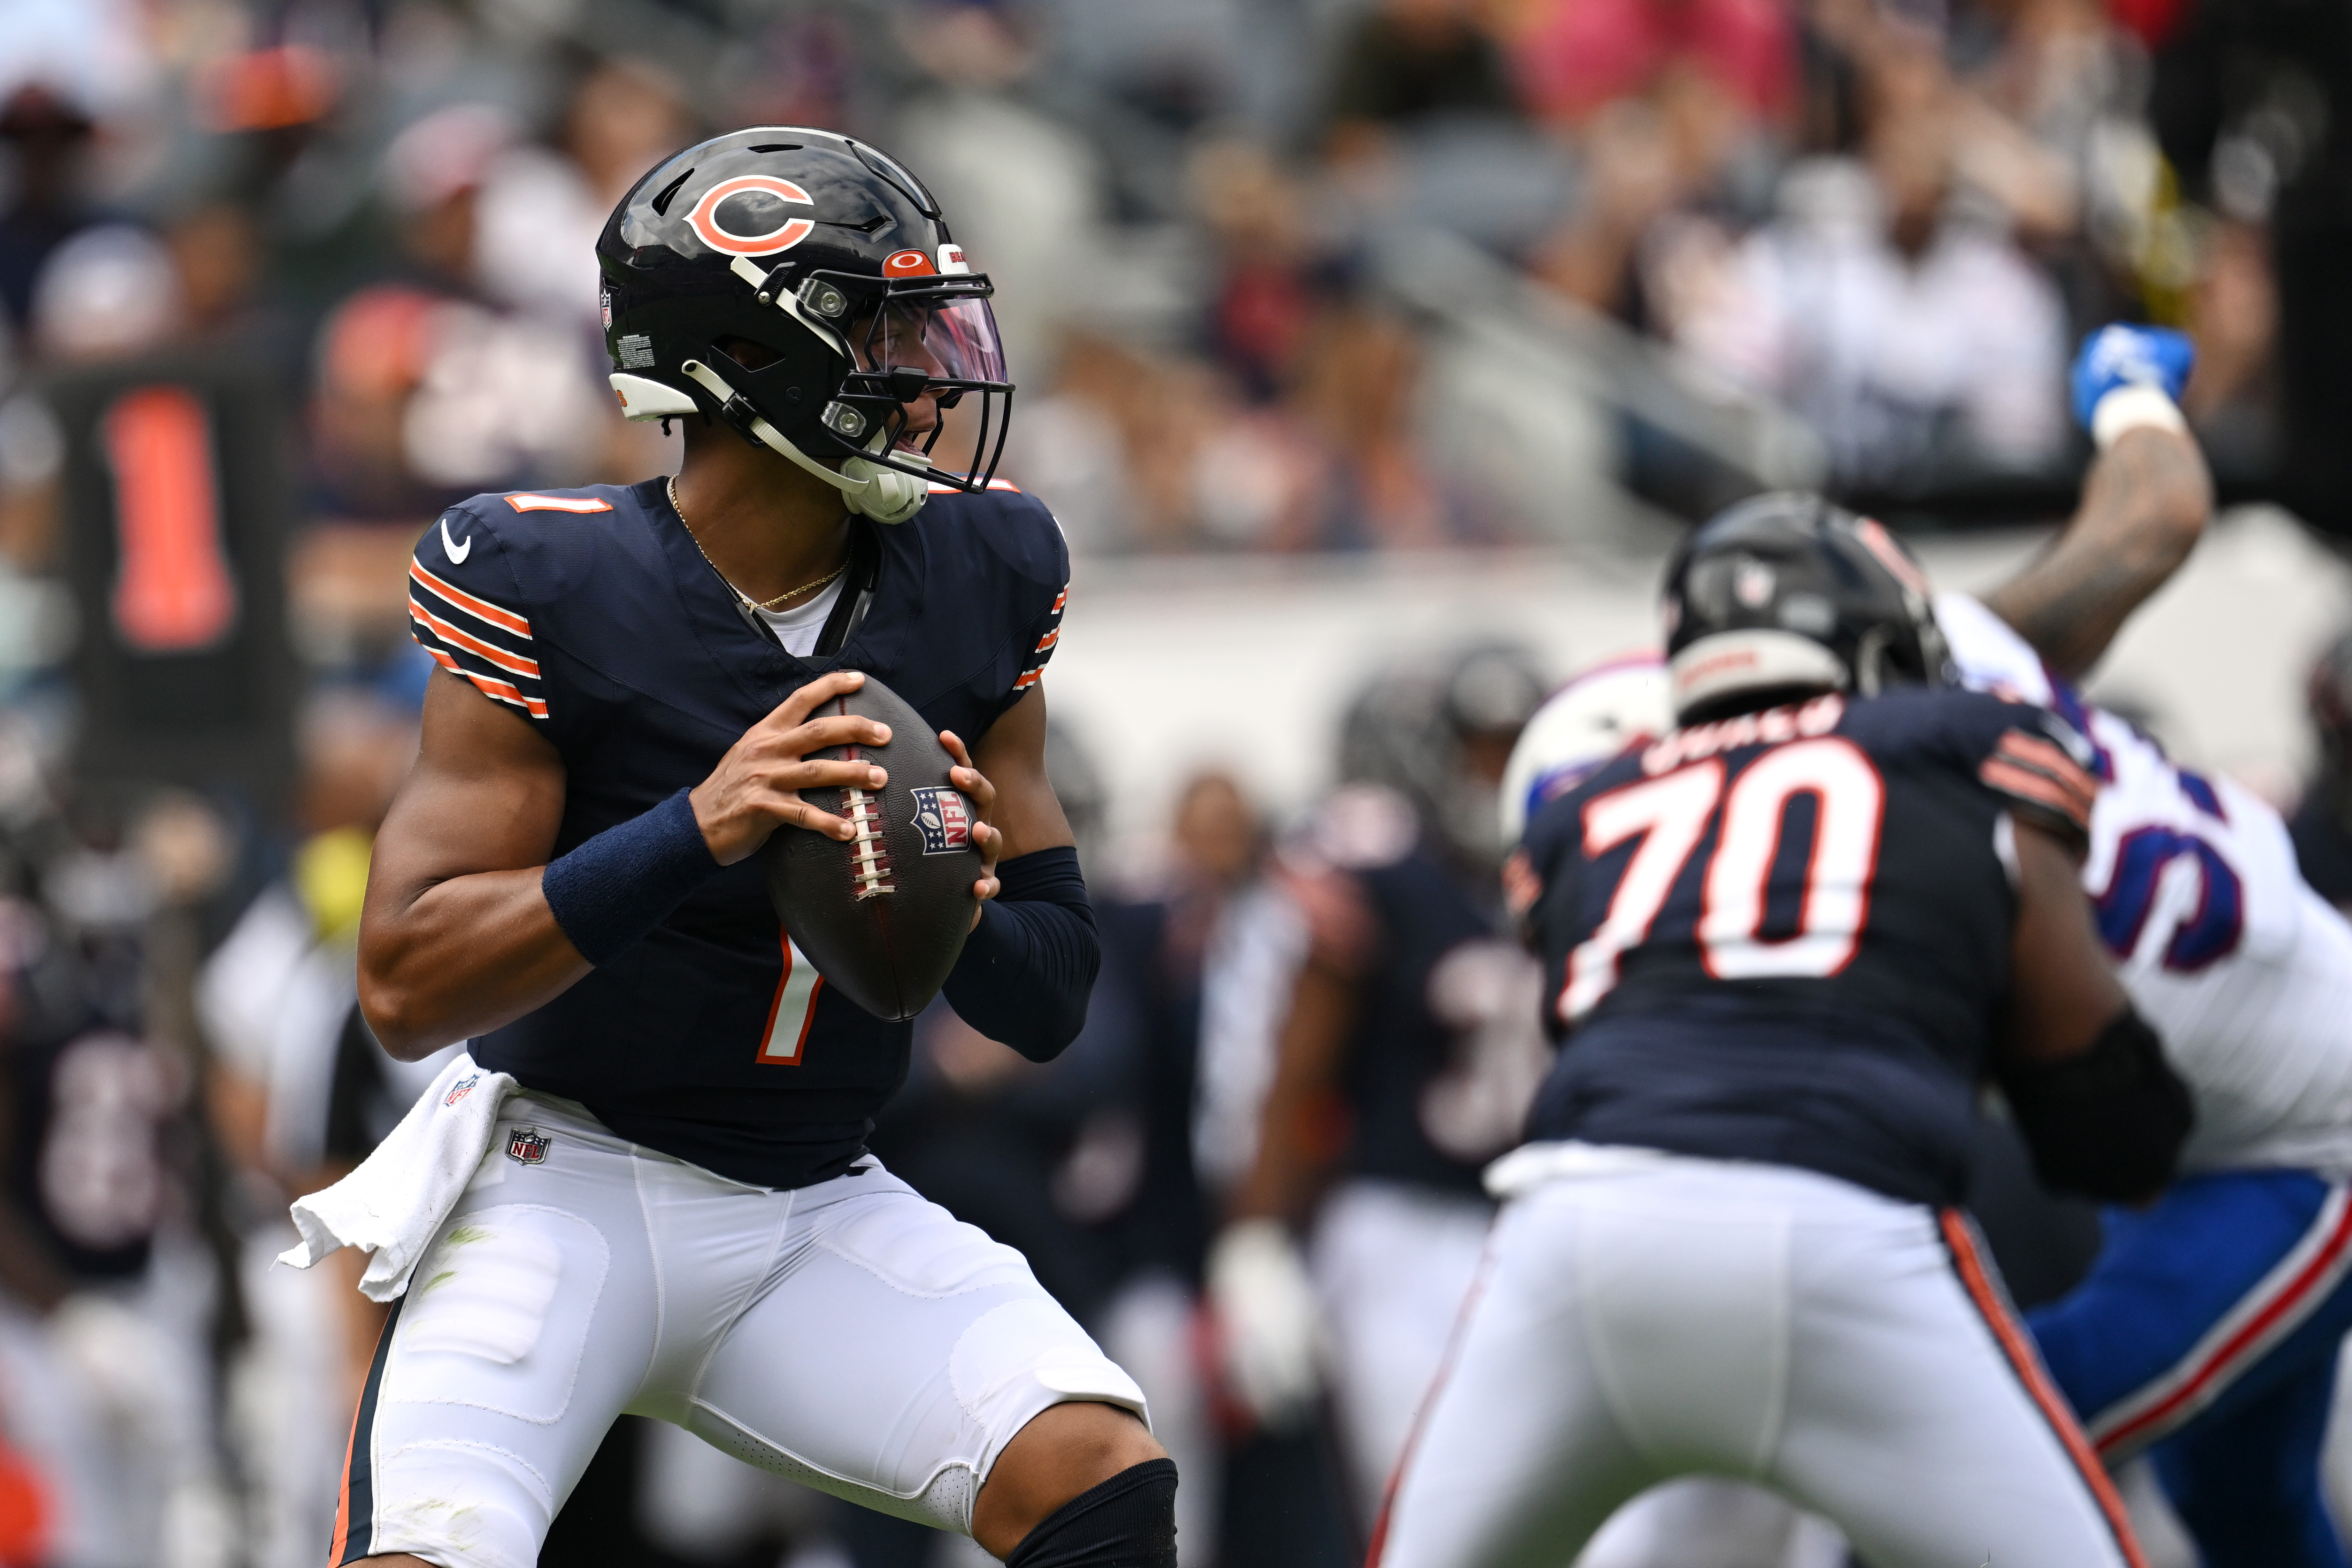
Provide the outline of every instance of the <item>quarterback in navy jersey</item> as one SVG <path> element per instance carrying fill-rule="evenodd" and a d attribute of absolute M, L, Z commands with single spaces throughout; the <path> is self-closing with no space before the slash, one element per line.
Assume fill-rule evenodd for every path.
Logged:
<path fill-rule="evenodd" d="M 355 1423 L 332 1559 L 524 1568 L 613 1419 L 626 1411 L 673 1421 L 735 1456 L 874 1508 L 962 1533 L 1022 1568 L 1115 1562 L 1172 1568 L 1174 1469 L 1147 1430 L 1139 1389 L 1041 1289 L 1019 1255 L 922 1200 L 864 1151 L 874 1114 L 906 1073 L 910 1026 L 868 1016 L 818 974 L 779 926 L 753 856 L 772 833 L 854 834 L 801 792 L 885 781 L 872 760 L 815 760 L 826 747 L 887 741 L 883 725 L 820 706 L 877 679 L 941 733 L 984 860 L 974 927 L 943 993 L 973 1026 L 1040 1060 L 1066 1047 L 1082 1024 L 1099 952 L 1069 829 L 1045 774 L 1043 671 L 1058 640 L 1068 556 L 1046 509 L 992 477 L 1010 402 L 983 275 L 972 272 L 923 185 L 877 149 L 821 130 L 760 127 L 688 148 L 643 177 L 599 238 L 614 387 L 629 416 L 682 423 L 687 456 L 676 481 L 478 497 L 445 513 L 419 544 L 409 574 L 415 636 L 447 674 L 428 694 L 421 756 L 379 837 L 361 944 L 361 1002 L 377 1038 L 404 1058 L 466 1037 L 478 1069 L 515 1082 L 472 1180 L 431 1238 L 381 1342 Z M 435 1117 L 475 1089 L 471 1078 L 449 1088 Z"/>
<path fill-rule="evenodd" d="M 1978 1086 L 1997 1079 L 2045 1182 L 2099 1198 L 2142 1200 L 2162 1188 L 2191 1122 L 2188 1097 L 2106 962 L 2074 870 L 2096 788 L 2081 740 L 2042 710 L 1953 689 L 1923 578 L 1890 535 L 1812 497 L 1770 496 L 1740 505 L 1696 531 L 1668 573 L 1665 603 L 1675 729 L 1626 752 L 1536 812 L 1517 887 L 1548 970 L 1547 1022 L 1568 1037 L 1520 1148 L 1488 1170 L 1487 1187 L 1503 1200 L 1475 1298 L 1403 1465 L 1372 1556 L 1376 1568 L 1476 1568 L 1570 1560 L 1619 1504 L 1655 1483 L 1695 1472 L 1758 1481 L 1836 1522 L 1859 1555 L 1885 1568 L 2138 1566 L 2124 1507 L 2012 1311 L 1958 1201 Z"/>

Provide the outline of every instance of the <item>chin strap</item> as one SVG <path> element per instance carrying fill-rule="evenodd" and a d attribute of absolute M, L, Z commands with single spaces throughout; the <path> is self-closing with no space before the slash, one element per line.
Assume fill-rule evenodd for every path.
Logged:
<path fill-rule="evenodd" d="M 687 360 L 679 368 L 719 404 L 722 419 L 841 492 L 849 509 L 881 524 L 903 523 L 922 508 L 929 499 L 929 486 L 918 477 L 856 456 L 844 461 L 838 473 L 812 458 L 781 434 L 713 368 L 698 360 Z"/>

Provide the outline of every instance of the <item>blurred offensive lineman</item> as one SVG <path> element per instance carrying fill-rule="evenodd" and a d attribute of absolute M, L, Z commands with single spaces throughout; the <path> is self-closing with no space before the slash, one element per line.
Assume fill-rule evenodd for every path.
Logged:
<path fill-rule="evenodd" d="M 643 178 L 599 238 L 615 389 L 631 416 L 682 420 L 687 458 L 677 481 L 478 498 L 447 512 L 419 545 L 410 576 L 416 637 L 453 676 L 428 696 L 422 754 L 379 837 L 360 953 L 366 1018 L 395 1057 L 468 1036 L 479 1064 L 520 1079 L 490 1151 L 387 1325 L 356 1418 L 332 1559 L 525 1568 L 612 1420 L 627 1410 L 675 1422 L 731 1454 L 861 1503 L 962 1533 L 1022 1568 L 1119 1563 L 1172 1568 L 1174 1469 L 1144 1427 L 1137 1387 L 1041 1289 L 1019 1255 L 924 1202 L 863 1152 L 872 1115 L 905 1074 L 910 1030 L 869 1017 L 824 984 L 780 931 L 751 855 L 772 831 L 851 836 L 850 824 L 802 803 L 801 788 L 882 783 L 870 763 L 803 761 L 821 747 L 887 738 L 870 721 L 807 716 L 871 671 L 937 724 L 986 821 L 969 830 L 991 858 L 980 918 L 946 994 L 975 1028 L 1040 1059 L 1060 1051 L 1081 1024 L 1099 952 L 1068 828 L 1044 774 L 1041 670 L 1057 637 L 1067 555 L 1043 507 L 989 480 L 1008 395 L 987 298 L 921 185 L 877 150 L 823 131 L 760 127 L 689 148 Z M 965 467 L 932 466 L 943 420 L 973 439 Z"/>
<path fill-rule="evenodd" d="M 2044 711 L 1940 686 L 1946 657 L 1914 565 L 1885 531 L 1810 497 L 1769 497 L 1735 508 L 1695 534 L 1669 571 L 1665 596 L 1675 730 L 1623 753 L 1537 813 L 1525 845 L 1555 1027 L 1573 1031 L 1529 1121 L 1533 1140 L 1489 1173 L 1503 1198 L 1480 1288 L 1405 1464 L 1374 1561 L 1387 1568 L 1494 1568 L 1568 1562 L 1620 1503 L 1655 1481 L 1695 1471 L 1757 1479 L 1830 1518 L 1880 1568 L 2069 1568 L 2139 1563 L 2119 1500 L 2007 1304 L 1958 1203 L 1979 1077 L 2000 1079 L 2046 1181 L 2105 1199 L 2144 1199 L 2162 1186 L 2190 1121 L 2186 1095 L 2109 970 L 2074 869 L 2095 790 L 2079 736 Z"/>
<path fill-rule="evenodd" d="M 1496 779 L 1543 686 L 1525 654 L 1494 643 L 1384 670 L 1351 706 L 1341 727 L 1341 784 L 1283 855 L 1284 877 L 1301 914 L 1300 951 L 1284 993 L 1255 1154 L 1231 1198 L 1232 1219 L 1209 1252 L 1206 1279 L 1233 1389 L 1264 1421 L 1279 1427 L 1280 1409 L 1267 1391 L 1311 1394 L 1320 1336 L 1358 1518 L 1368 1530 L 1475 1270 L 1493 1209 L 1477 1184 L 1485 1163 L 1510 1145 L 1549 1055 L 1535 1020 L 1536 965 L 1516 943 L 1499 937 L 1501 845 L 1494 831 Z M 1311 1238 L 1303 1258 L 1290 1237 L 1296 1225 Z"/>
<path fill-rule="evenodd" d="M 2046 1364 L 2110 1466 L 2146 1452 L 2168 1499 L 2213 1568 L 2340 1568 L 2347 1559 L 2326 1507 L 2319 1467 L 2341 1342 L 2352 1321 L 2352 1049 L 2341 1021 L 2352 1008 L 2352 928 L 2300 876 L 2286 829 L 2270 805 L 2228 782 L 2183 769 L 2125 720 L 2084 703 L 2070 683 L 2093 668 L 2127 617 L 2184 562 L 2210 512 L 2210 480 L 2171 402 L 2189 372 L 2187 343 L 2169 332 L 2110 327 L 2087 342 L 2075 369 L 2075 410 L 2103 447 L 2078 512 L 2056 545 L 1982 601 L 1947 593 L 1935 605 L 1958 676 L 1969 685 L 2052 705 L 2093 741 L 2099 789 L 2082 879 L 2129 995 L 2162 1030 L 2168 1058 L 2190 1089 L 2198 1125 L 2181 1157 L 2186 1173 L 2150 1211 L 2109 1213 L 2105 1249 L 2082 1287 L 2029 1319 Z M 1588 755 L 1557 740 L 1520 759 L 1516 799 L 1547 799 Z M 1608 692 L 1615 722 L 1637 728 L 1664 717 L 1664 702 L 1622 683 Z"/>

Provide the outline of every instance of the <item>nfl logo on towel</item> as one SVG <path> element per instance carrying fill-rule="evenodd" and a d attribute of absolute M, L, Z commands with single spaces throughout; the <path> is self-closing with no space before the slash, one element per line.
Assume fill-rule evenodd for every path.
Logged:
<path fill-rule="evenodd" d="M 445 1106 L 454 1106 L 468 1095 L 479 1081 L 479 1074 L 472 1074 L 456 1083 L 446 1096 L 443 1102 Z"/>
<path fill-rule="evenodd" d="M 915 824 L 923 836 L 925 855 L 949 853 L 969 847 L 971 820 L 965 798 L 954 789 L 939 787 L 919 787 L 910 791 L 915 802 Z"/>
<path fill-rule="evenodd" d="M 544 1163 L 551 1141 L 534 1129 L 515 1131 L 509 1137 L 506 1152 L 509 1158 L 523 1164 L 533 1165 Z"/>

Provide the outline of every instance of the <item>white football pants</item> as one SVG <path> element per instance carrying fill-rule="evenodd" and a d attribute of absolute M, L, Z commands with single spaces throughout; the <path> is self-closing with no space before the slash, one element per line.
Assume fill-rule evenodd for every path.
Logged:
<path fill-rule="evenodd" d="M 1378 1568 L 1560 1568 L 1628 1497 L 1669 1476 L 1706 1472 L 1760 1482 L 1839 1524 L 1860 1556 L 1884 1568 L 2140 1568 L 2121 1505 L 2001 1294 L 1986 1254 L 1962 1220 L 1793 1168 L 1561 1145 L 1562 1159 L 1518 1190 L 1499 1214 L 1473 1303 L 1407 1457 L 1372 1560 Z"/>
<path fill-rule="evenodd" d="M 1383 1181 L 1359 1179 L 1342 1184 L 1326 1197 L 1318 1215 L 1308 1253 L 1310 1269 L 1329 1333 L 1332 1398 L 1358 1520 L 1367 1528 L 1375 1517 L 1475 1279 L 1494 1209 L 1482 1199 Z"/>
<path fill-rule="evenodd" d="M 968 1533 L 971 1503 L 1001 1449 L 1034 1415 L 1065 1399 L 1101 1400 L 1142 1412 L 1141 1393 L 1035 1281 L 1023 1257 L 919 1196 L 868 1157 L 856 1171 L 805 1189 L 776 1191 L 741 1184 L 615 1137 L 579 1108 L 521 1095 L 509 1102 L 479 1170 L 394 1309 L 355 1419 L 330 1563 L 408 1552 L 446 1568 L 534 1568 L 548 1527 L 617 1415 L 634 1413 L 668 1421 L 750 1463 L 879 1510 Z"/>

